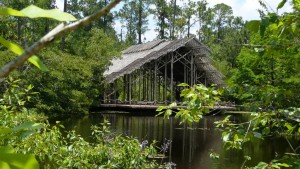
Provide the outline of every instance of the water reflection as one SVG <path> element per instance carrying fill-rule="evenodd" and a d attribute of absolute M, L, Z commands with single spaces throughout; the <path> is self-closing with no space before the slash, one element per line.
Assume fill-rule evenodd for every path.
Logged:
<path fill-rule="evenodd" d="M 214 122 L 225 118 L 221 116 L 207 117 L 202 119 L 200 123 L 196 123 L 191 126 L 185 124 L 179 125 L 180 121 L 172 117 L 169 119 L 163 119 L 162 117 L 144 116 L 134 116 L 131 114 L 93 114 L 83 117 L 71 117 L 62 120 L 67 130 L 74 130 L 89 141 L 91 133 L 90 129 L 91 125 L 97 125 L 102 122 L 104 118 L 111 122 L 111 129 L 115 132 L 121 133 L 138 138 L 141 141 L 146 140 L 150 143 L 154 140 L 158 141 L 158 147 L 170 139 L 171 143 L 168 147 L 167 156 L 167 161 L 176 163 L 176 169 L 199 169 L 222 168 L 228 168 L 232 169 L 236 168 L 240 168 L 244 160 L 245 155 L 253 157 L 251 161 L 247 163 L 248 166 L 252 166 L 260 161 L 264 161 L 268 162 L 277 154 L 287 151 L 287 143 L 282 139 L 273 139 L 261 141 L 257 141 L 253 144 L 246 144 L 243 151 L 225 151 L 222 145 L 221 136 L 221 132 L 214 128 Z M 209 154 L 211 150 L 222 153 L 219 160 L 210 159 Z M 248 117 L 236 116 L 238 117 L 234 117 L 237 122 L 244 121 L 243 119 Z"/>

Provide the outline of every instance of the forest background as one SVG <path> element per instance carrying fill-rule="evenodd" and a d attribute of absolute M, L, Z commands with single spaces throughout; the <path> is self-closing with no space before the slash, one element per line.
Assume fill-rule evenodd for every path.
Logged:
<path fill-rule="evenodd" d="M 215 61 L 215 65 L 226 77 L 226 83 L 229 87 L 224 98 L 240 104 L 254 101 L 260 101 L 272 91 L 276 90 L 278 103 L 282 107 L 296 106 L 299 101 L 298 89 L 299 83 L 299 62 L 298 45 L 295 41 L 299 34 L 291 29 L 291 34 L 280 34 L 280 29 L 269 28 L 264 31 L 264 36 L 260 36 L 262 31 L 251 32 L 246 26 L 246 22 L 240 17 L 234 16 L 231 7 L 225 4 L 218 4 L 210 8 L 207 1 L 203 1 L 179 3 L 175 0 L 171 1 L 155 0 L 146 0 L 132 1 L 128 0 L 121 4 L 120 9 L 100 19 L 96 22 L 66 36 L 38 54 L 41 59 L 50 71 L 42 72 L 30 64 L 26 64 L 13 73 L 13 77 L 23 79 L 24 85 L 32 84 L 38 95 L 28 103 L 28 107 L 34 107 L 39 111 L 46 113 L 86 113 L 89 107 L 99 103 L 103 78 L 102 74 L 110 64 L 110 60 L 119 56 L 120 51 L 131 45 L 142 43 L 142 36 L 148 29 L 148 16 L 153 14 L 156 24 L 157 38 L 170 40 L 186 36 L 196 36 L 213 51 L 211 56 Z M 0 35 L 6 39 L 15 42 L 24 47 L 28 47 L 39 38 L 57 25 L 57 21 L 45 18 L 35 19 L 8 17 L 2 17 Z M 93 13 L 97 9 L 109 4 L 109 0 L 98 1 L 94 0 L 79 1 L 75 0 L 69 0 L 64 2 L 64 10 L 77 18 L 81 18 Z M 25 0 L 21 1 L 3 0 L 0 5 L 20 10 L 31 4 L 47 9 L 57 8 L 56 0 L 39 0 L 35 1 Z M 3 65 L 15 56 L 12 52 L 8 51 L 5 47 L 0 47 L 1 65 Z M 263 1 L 259 1 L 262 9 L 257 11 L 262 18 L 268 17 L 270 13 L 279 18 Z M 114 23 L 116 19 L 120 21 L 126 25 L 125 32 L 118 33 L 114 28 Z M 198 29 L 195 33 L 191 35 L 191 27 L 196 25 Z M 282 17 L 297 12 L 297 7 L 293 12 L 283 14 Z M 154 5 L 158 8 L 149 8 Z M 259 89 L 264 90 L 262 94 Z M 243 91 L 254 91 L 249 93 Z"/>
<path fill-rule="evenodd" d="M 298 106 L 300 101 L 299 90 L 300 85 L 299 62 L 299 20 L 300 2 L 296 0 L 289 2 L 293 7 L 293 11 L 279 15 L 270 9 L 263 1 L 259 1 L 263 10 L 258 10 L 261 20 L 257 21 L 246 22 L 240 17 L 233 16 L 232 8 L 224 4 L 218 4 L 209 8 L 207 1 L 189 1 L 181 6 L 175 0 L 171 1 L 158 0 L 144 1 L 133 1 L 127 0 L 119 10 L 101 18 L 94 23 L 65 36 L 41 51 L 37 55 L 47 67 L 49 71 L 42 71 L 30 64 L 25 64 L 12 73 L 9 78 L 1 79 L 1 91 L 3 95 L 1 102 L 1 117 L 5 118 L 1 123 L 1 145 L 14 145 L 14 149 L 18 152 L 27 152 L 35 154 L 41 166 L 82 165 L 87 164 L 75 162 L 84 159 L 88 165 L 125 166 L 130 167 L 129 159 L 133 159 L 135 165 L 156 165 L 145 160 L 153 149 L 149 149 L 140 156 L 140 145 L 136 139 L 125 139 L 120 136 L 113 137 L 115 141 L 108 140 L 106 127 L 104 123 L 102 129 L 94 127 L 95 138 L 100 143 L 92 145 L 71 132 L 64 138 L 56 127 L 46 128 L 47 132 L 40 130 L 38 134 L 30 135 L 33 130 L 44 128 L 39 124 L 31 123 L 26 120 L 37 120 L 34 112 L 49 114 L 87 113 L 90 106 L 98 104 L 101 94 L 103 78 L 102 74 L 110 64 L 110 60 L 120 56 L 120 51 L 131 45 L 142 43 L 142 36 L 148 28 L 148 17 L 151 13 L 157 21 L 156 30 L 160 39 L 176 39 L 182 36 L 196 36 L 213 51 L 212 57 L 215 61 L 215 66 L 226 76 L 225 81 L 227 87 L 224 93 L 223 100 L 230 100 L 238 104 L 242 104 L 249 110 L 259 111 L 272 109 L 272 117 L 268 123 L 264 122 L 265 117 L 258 122 L 263 126 L 262 133 L 269 135 L 274 128 L 267 129 L 266 125 L 278 124 L 273 120 L 273 115 L 280 116 L 276 111 Z M 58 21 L 47 18 L 32 19 L 21 17 L 1 16 L 0 31 L 1 37 L 27 48 L 57 25 Z M 77 18 L 82 18 L 93 13 L 98 9 L 107 5 L 109 0 L 99 1 L 93 0 L 81 1 L 72 0 L 64 2 L 64 11 L 73 15 Z M 32 1 L 2 0 L 0 5 L 20 10 L 32 4 L 45 9 L 57 8 L 56 1 L 40 0 Z M 295 132 L 300 132 L 299 123 L 299 109 L 288 109 L 288 120 L 283 120 L 284 124 L 278 123 L 280 127 L 284 126 L 288 133 Z M 0 48 L 1 66 L 16 56 L 2 45 Z M 122 159 L 108 164 L 110 156 L 105 149 L 108 143 L 114 147 L 114 154 L 119 149 L 122 154 L 116 156 Z M 232 132 L 223 136 L 227 138 L 232 137 L 232 143 L 227 139 L 223 140 L 231 146 L 237 146 L 241 141 L 240 134 Z M 115 18 L 127 24 L 126 33 L 117 33 L 113 25 Z M 4 158 L 11 149 L 6 146 L 0 149 L 0 156 Z M 119 142 L 130 145 L 132 154 L 128 157 L 126 146 L 120 146 Z M 194 35 L 190 32 L 193 25 L 197 25 L 198 29 Z M 92 146 L 97 147 L 100 151 L 83 151 L 90 150 Z M 287 1 L 283 1 L 278 6 L 279 10 Z M 104 159 L 98 163 L 92 160 L 100 158 Z M 68 160 L 61 155 L 68 154 Z M 85 155 L 90 158 L 82 158 L 80 155 Z M 226 118 L 220 125 L 227 123 Z M 35 148 L 29 147 L 36 142 Z M 158 8 L 149 8 L 152 4 Z M 270 115 L 262 112 L 261 116 Z M 79 149 L 69 149 L 74 146 Z M 22 111 L 24 114 L 15 114 Z"/>

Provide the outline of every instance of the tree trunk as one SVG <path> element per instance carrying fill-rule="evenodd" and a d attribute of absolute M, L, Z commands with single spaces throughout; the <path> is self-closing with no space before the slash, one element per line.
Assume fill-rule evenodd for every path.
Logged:
<path fill-rule="evenodd" d="M 191 36 L 190 35 L 190 19 L 191 19 L 189 15 L 188 20 L 188 31 L 187 29 L 188 32 L 187 37 Z"/>
<path fill-rule="evenodd" d="M 142 36 L 141 38 L 142 34 L 142 13 L 143 7 L 142 0 L 139 0 L 139 11 L 138 16 L 139 14 L 138 19 L 138 44 L 141 44 L 142 42 Z"/>
<path fill-rule="evenodd" d="M 61 43 L 61 50 L 63 50 L 65 46 L 65 36 L 62 36 Z M 67 12 L 67 0 L 64 0 L 64 6 L 63 11 L 66 12 Z"/>
<path fill-rule="evenodd" d="M 173 12 L 173 16 L 172 31 L 171 38 L 174 39 L 175 39 L 175 35 L 174 31 L 175 33 L 175 28 L 176 14 L 176 0 L 174 0 Z"/>

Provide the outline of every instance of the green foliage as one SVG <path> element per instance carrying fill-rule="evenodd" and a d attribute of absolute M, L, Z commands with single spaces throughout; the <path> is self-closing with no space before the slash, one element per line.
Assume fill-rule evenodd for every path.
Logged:
<path fill-rule="evenodd" d="M 28 110 L 24 107 L 26 102 L 30 101 L 32 96 L 37 94 L 39 93 L 35 92 L 32 91 L 33 87 L 32 85 L 29 85 L 24 89 L 19 79 L 15 80 L 10 76 L 5 81 L 3 85 L 3 90 L 2 98 L 0 101 L 2 111 L 16 112 L 21 111 L 27 112 Z"/>
<path fill-rule="evenodd" d="M 64 53 L 60 51 L 55 52 L 52 50 L 44 50 L 42 54 L 45 62 L 50 71 L 46 73 L 40 73 L 38 69 L 33 69 L 29 70 L 25 76 L 21 75 L 23 77 L 27 80 L 27 82 L 32 84 L 39 93 L 38 97 L 30 102 L 30 107 L 36 107 L 41 111 L 47 113 L 86 113 L 89 107 L 93 102 L 100 94 L 100 83 L 98 79 L 101 79 L 101 76 L 97 77 L 100 74 L 94 74 L 94 69 L 101 64 L 91 59 L 85 59 L 75 56 Z"/>
<path fill-rule="evenodd" d="M 73 21 L 77 19 L 71 15 L 67 13 L 62 12 L 58 10 L 45 10 L 40 8 L 33 5 L 32 5 L 28 7 L 21 10 L 22 11 L 15 10 L 11 8 L 2 7 L 0 10 L 0 15 L 17 16 L 33 18 L 49 18 L 61 21 Z M 0 36 L 0 43 L 16 54 L 21 55 L 25 50 L 20 46 L 19 45 L 5 39 Z M 47 71 L 48 70 L 45 65 L 41 62 L 37 56 L 33 55 L 32 57 L 27 60 L 36 66 L 43 71 Z"/>
<path fill-rule="evenodd" d="M 0 118 L 2 119 L 0 123 L 0 167 L 6 169 L 13 168 L 17 169 L 26 168 L 39 168 L 38 162 L 33 154 L 23 154 L 15 152 L 14 148 L 10 145 L 10 141 L 14 139 L 19 140 L 32 134 L 43 127 L 43 124 L 39 123 L 32 122 L 33 118 L 28 118 L 29 110 L 24 107 L 27 101 L 31 99 L 32 95 L 36 94 L 36 92 L 32 92 L 32 86 L 30 85 L 25 89 L 19 86 L 20 84 L 20 80 L 14 80 L 13 78 L 9 77 L 3 85 L 3 91 L 1 91 L 2 96 L 0 98 Z"/>
<path fill-rule="evenodd" d="M 101 127 L 95 126 L 92 127 L 93 133 L 92 138 L 94 142 L 87 142 L 73 131 L 66 133 L 60 132 L 63 126 L 58 123 L 52 126 L 44 122 L 42 118 L 32 113 L 28 114 L 29 110 L 25 111 L 12 111 L 12 107 L 19 107 L 24 110 L 25 103 L 21 105 L 17 102 L 17 98 L 23 98 L 21 91 L 28 91 L 32 89 L 32 84 L 25 89 L 16 85 L 21 80 L 13 80 L 11 77 L 6 84 L 7 88 L 4 92 L 1 102 L 1 106 L 0 116 L 2 120 L 0 122 L 0 167 L 3 168 L 43 168 L 156 168 L 160 166 L 153 161 L 148 160 L 149 156 L 154 157 L 156 153 L 154 145 L 141 144 L 137 139 L 120 135 L 110 132 L 109 123 L 105 120 Z M 18 93 L 15 92 L 18 88 Z M 32 122 L 34 121 L 41 121 L 39 122 Z M 8 107 L 7 103 L 10 103 Z"/>
<path fill-rule="evenodd" d="M 141 146 L 138 140 L 132 138 L 114 134 L 109 132 L 108 126 L 100 128 L 95 126 L 93 128 L 93 133 L 92 139 L 94 139 L 94 143 L 90 143 L 86 141 L 81 137 L 77 135 L 72 131 L 65 136 L 59 131 L 59 124 L 52 127 L 46 127 L 42 132 L 30 136 L 21 142 L 12 142 L 11 144 L 15 145 L 18 152 L 35 154 L 41 167 L 46 168 L 57 168 L 61 167 L 66 168 L 119 168 L 152 168 L 158 165 L 155 163 L 147 160 L 147 156 L 154 151 L 145 146 Z"/>
<path fill-rule="evenodd" d="M 6 47 L 13 52 L 18 55 L 21 55 L 25 50 L 20 46 L 19 45 L 12 42 L 6 40 L 0 36 L 0 42 L 2 45 Z M 43 71 L 48 71 L 47 67 L 43 64 L 37 56 L 34 55 L 27 60 L 37 67 Z"/>
<path fill-rule="evenodd" d="M 297 10 L 297 1 L 293 1 L 292 3 L 295 8 L 295 11 L 291 13 L 286 13 L 280 17 L 277 14 L 268 12 L 267 14 L 261 13 L 261 21 L 256 21 L 258 20 L 248 22 L 246 26 L 252 32 L 251 36 L 250 45 L 243 47 L 237 59 L 237 68 L 231 72 L 232 75 L 228 82 L 230 88 L 225 92 L 225 97 L 235 101 L 240 104 L 246 104 L 250 105 L 252 110 L 256 111 L 259 105 L 272 103 L 272 106 L 279 108 L 298 107 L 300 100 L 298 90 L 300 86 L 299 79 L 300 62 L 299 55 L 299 45 L 297 42 L 299 38 L 299 30 L 294 28 L 299 26 L 299 10 Z M 277 9 L 283 8 L 287 1 L 282 0 Z"/>
<path fill-rule="evenodd" d="M 216 101 L 220 101 L 220 100 L 219 96 L 223 93 L 221 89 L 217 90 L 214 86 L 208 88 L 202 84 L 198 84 L 191 87 L 187 84 L 183 83 L 178 85 L 178 86 L 185 87 L 184 88 L 181 92 L 180 96 L 183 98 L 181 106 L 186 106 L 186 108 L 178 108 L 175 117 L 181 119 L 181 123 L 186 122 L 190 125 L 194 122 L 199 122 L 203 115 L 209 113 L 209 108 L 213 108 L 215 104 Z M 161 106 L 155 111 L 159 111 L 158 115 L 159 115 L 164 113 L 165 119 L 166 117 L 168 118 L 171 114 L 172 116 L 172 109 L 178 104 L 174 103 L 173 103 L 168 106 Z"/>

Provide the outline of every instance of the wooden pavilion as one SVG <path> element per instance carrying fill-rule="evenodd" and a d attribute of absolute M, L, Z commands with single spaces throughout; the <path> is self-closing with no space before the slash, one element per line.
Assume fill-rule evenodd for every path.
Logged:
<path fill-rule="evenodd" d="M 167 104 L 174 101 L 180 101 L 180 97 L 179 95 L 182 88 L 177 86 L 179 83 L 187 83 L 190 85 L 201 83 L 207 85 L 215 84 L 217 85 L 221 85 L 223 76 L 216 68 L 212 66 L 213 59 L 208 56 L 212 52 L 195 37 L 190 37 L 172 41 L 162 40 L 157 40 L 143 44 L 135 45 L 130 47 L 122 52 L 121 58 L 113 60 L 112 64 L 104 74 L 106 84 L 105 91 L 102 101 L 102 105 L 124 105 L 135 105 L 141 107 L 145 105 L 160 105 Z"/>

